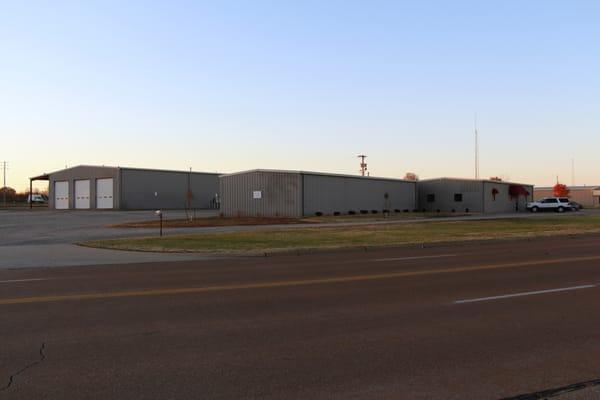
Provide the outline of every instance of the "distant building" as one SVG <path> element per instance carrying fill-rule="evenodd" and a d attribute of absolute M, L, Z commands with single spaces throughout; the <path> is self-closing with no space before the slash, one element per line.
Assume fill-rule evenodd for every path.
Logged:
<path fill-rule="evenodd" d="M 533 200 L 533 185 L 493 180 L 481 180 L 454 178 L 440 178 L 434 179 L 422 180 L 418 182 L 418 200 L 419 210 L 433 212 L 506 213 L 525 211 L 527 202 Z"/>
<path fill-rule="evenodd" d="M 86 166 L 82 165 L 30 178 L 31 182 L 38 180 L 49 180 L 49 209 L 120 209 L 124 210 L 175 209 L 195 208 L 200 209 L 214 208 L 218 192 L 218 173 L 210 173 L 98 166 Z"/>
<path fill-rule="evenodd" d="M 600 185 L 598 186 L 574 186 L 568 187 L 569 191 L 569 197 L 571 200 L 581 204 L 585 208 L 596 208 L 600 207 Z M 544 197 L 550 197 L 554 196 L 553 191 L 553 187 L 536 187 L 534 190 L 534 198 L 537 200 Z"/>

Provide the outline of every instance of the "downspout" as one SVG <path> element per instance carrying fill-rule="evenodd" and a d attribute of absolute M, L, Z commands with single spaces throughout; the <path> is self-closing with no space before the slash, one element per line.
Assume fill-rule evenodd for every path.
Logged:
<path fill-rule="evenodd" d="M 482 214 L 485 214 L 485 181 L 482 181 Z"/>
<path fill-rule="evenodd" d="M 300 208 L 301 206 L 300 212 L 301 210 L 300 216 L 301 218 L 304 217 L 305 212 L 304 203 L 304 181 L 305 175 L 302 173 L 300 173 Z"/>
<path fill-rule="evenodd" d="M 118 186 L 119 194 L 118 198 L 119 202 L 117 209 L 119 209 L 119 211 L 122 207 L 122 168 L 119 168 L 118 171 L 119 171 L 118 176 Z"/>

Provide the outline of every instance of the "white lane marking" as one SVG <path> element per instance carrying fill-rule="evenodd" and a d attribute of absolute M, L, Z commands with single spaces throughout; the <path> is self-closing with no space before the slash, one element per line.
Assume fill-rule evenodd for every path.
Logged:
<path fill-rule="evenodd" d="M 0 284 L 5 283 L 14 283 L 25 282 L 38 281 L 42 281 L 52 279 L 50 278 L 32 278 L 30 279 L 22 279 L 10 280 L 6 280 L 0 281 Z"/>
<path fill-rule="evenodd" d="M 551 289 L 545 290 L 526 292 L 495 296 L 479 298 L 471 299 L 458 300 L 453 302 L 455 304 L 462 304 L 469 303 L 502 299 L 516 297 L 535 295 L 542 294 L 559 292 L 592 288 L 597 286 L 592 284 L 593 285 L 584 285 L 571 287 Z"/>
<path fill-rule="evenodd" d="M 370 261 L 377 262 L 399 261 L 401 261 L 416 260 L 421 259 L 442 258 L 447 257 L 454 257 L 459 255 L 457 254 L 443 254 L 441 255 L 419 256 L 408 257 L 388 258 L 373 259 Z"/>

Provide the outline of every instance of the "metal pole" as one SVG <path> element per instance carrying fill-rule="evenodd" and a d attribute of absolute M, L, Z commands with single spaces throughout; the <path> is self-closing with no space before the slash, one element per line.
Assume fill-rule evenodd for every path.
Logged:
<path fill-rule="evenodd" d="M 6 209 L 6 194 L 7 190 L 6 185 L 6 167 L 7 163 L 5 160 L 3 163 L 3 204 Z"/>
<path fill-rule="evenodd" d="M 164 236 L 163 235 L 163 215 L 161 212 L 160 217 L 160 237 Z"/>
<path fill-rule="evenodd" d="M 33 208 L 32 195 L 31 197 L 32 191 L 32 179 L 30 179 L 30 183 L 29 200 L 29 204 L 31 210 Z"/>

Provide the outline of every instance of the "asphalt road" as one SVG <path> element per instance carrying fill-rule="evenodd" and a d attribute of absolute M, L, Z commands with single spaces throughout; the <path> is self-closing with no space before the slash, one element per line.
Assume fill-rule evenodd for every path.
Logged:
<path fill-rule="evenodd" d="M 79 267 L 0 270 L 0 399 L 241 399 L 499 399 L 555 389 L 600 379 L 600 236 L 527 241 L 331 253 L 311 255 Z M 596 398 L 597 385 L 564 394 L 565 398 Z"/>

